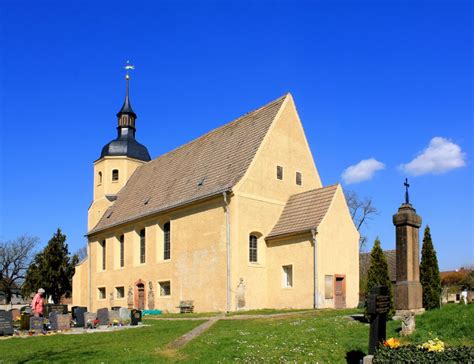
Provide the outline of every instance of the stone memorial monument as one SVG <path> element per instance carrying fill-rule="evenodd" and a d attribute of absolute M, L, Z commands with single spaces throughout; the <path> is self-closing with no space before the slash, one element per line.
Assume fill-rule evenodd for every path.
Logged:
<path fill-rule="evenodd" d="M 43 331 L 44 329 L 44 318 L 40 317 L 36 317 L 32 316 L 31 318 L 30 316 L 30 326 L 29 330 L 33 330 L 39 332 Z"/>
<path fill-rule="evenodd" d="M 87 312 L 87 308 L 85 307 L 78 307 L 75 309 L 76 321 L 76 326 L 79 327 L 84 327 L 85 325 L 84 317 L 84 313 Z"/>
<path fill-rule="evenodd" d="M 393 223 L 396 228 L 396 280 L 395 293 L 394 297 L 395 301 L 396 316 L 402 316 L 406 311 L 410 311 L 416 314 L 424 311 L 422 304 L 422 287 L 420 283 L 419 260 L 419 230 L 422 220 L 420 216 L 416 214 L 416 210 L 412 206 L 409 201 L 408 189 L 409 185 L 406 178 L 404 185 L 406 189 L 405 192 L 405 203 L 402 204 L 395 215 L 393 215 Z"/>
<path fill-rule="evenodd" d="M 101 308 L 97 310 L 97 318 L 99 321 L 99 325 L 108 325 L 109 321 L 109 310 L 106 308 Z"/>
<path fill-rule="evenodd" d="M 128 291 L 127 304 L 128 308 L 131 309 L 133 308 L 134 301 L 133 300 L 133 291 L 132 287 L 129 287 Z"/>
<path fill-rule="evenodd" d="M 152 282 L 150 280 L 149 284 L 148 301 L 148 306 L 149 310 L 154 310 L 155 308 L 155 300 L 154 295 Z"/>
<path fill-rule="evenodd" d="M 7 335 L 13 335 L 12 317 L 12 313 L 8 311 L 2 310 L 0 310 L 0 336 Z"/>

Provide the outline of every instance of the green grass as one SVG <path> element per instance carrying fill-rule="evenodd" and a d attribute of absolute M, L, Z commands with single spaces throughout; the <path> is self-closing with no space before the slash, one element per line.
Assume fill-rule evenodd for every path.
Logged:
<path fill-rule="evenodd" d="M 227 313 L 226 316 L 230 316 L 249 315 L 265 315 L 280 314 L 298 312 L 312 311 L 314 309 L 258 309 L 260 310 L 255 310 L 239 311 Z"/>
<path fill-rule="evenodd" d="M 200 324 L 201 321 L 175 321 L 145 320 L 149 327 L 125 330 L 119 332 L 76 335 L 58 335 L 23 339 L 15 338 L 0 341 L 0 363 L 49 362 L 80 362 L 105 363 L 128 362 L 201 362 L 207 363 L 230 362 L 261 362 L 265 363 L 294 362 L 345 363 L 347 358 L 352 356 L 359 357 L 367 352 L 369 325 L 347 318 L 350 314 L 361 312 L 356 310 L 319 310 L 283 317 L 270 317 L 247 320 L 220 320 L 208 331 L 178 351 L 166 350 L 166 344 Z M 442 309 L 430 311 L 416 318 L 417 331 L 408 338 L 404 338 L 401 342 L 418 344 L 436 336 L 449 346 L 466 345 L 474 346 L 474 305 L 446 305 Z M 390 321 L 387 326 L 387 337 L 399 337 L 400 321 Z M 276 313 L 276 310 L 264 310 L 265 314 Z M 196 313 L 184 317 L 197 317 Z M 254 314 L 263 314 L 262 311 L 255 311 Z"/>
<path fill-rule="evenodd" d="M 201 323 L 200 321 L 166 321 L 148 320 L 144 322 L 151 326 L 145 327 L 128 329 L 116 332 L 73 335 L 63 335 L 43 336 L 28 338 L 13 338 L 0 341 L 0 363 L 48 363 L 52 362 L 69 363 L 73 362 L 94 363 L 139 362 L 158 362 L 167 360 L 160 354 L 160 350 L 168 343 Z"/>
<path fill-rule="evenodd" d="M 159 315 L 148 315 L 144 317 L 149 318 L 178 318 L 195 318 L 208 317 L 212 317 L 216 316 L 220 314 L 220 312 L 208 312 L 206 313 L 166 313 Z"/>

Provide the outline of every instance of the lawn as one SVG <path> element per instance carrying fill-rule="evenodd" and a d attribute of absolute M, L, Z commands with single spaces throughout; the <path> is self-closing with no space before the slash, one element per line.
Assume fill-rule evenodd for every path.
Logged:
<path fill-rule="evenodd" d="M 198 325 L 201 321 L 192 321 L 144 320 L 148 327 L 126 330 L 114 333 L 75 335 L 59 335 L 22 339 L 14 338 L 0 341 L 0 363 L 37 362 L 83 362 L 104 363 L 129 362 L 205 362 L 209 363 L 228 362 L 297 362 L 346 363 L 347 359 L 359 357 L 367 352 L 369 327 L 365 324 L 349 318 L 357 310 L 317 310 L 289 317 L 273 317 L 245 320 L 220 320 L 208 331 L 178 351 L 170 351 L 165 349 L 166 344 Z M 449 345 L 474 345 L 474 305 L 463 306 L 452 304 L 417 317 L 417 332 L 402 342 L 420 343 L 434 337 L 438 337 Z M 390 321 L 386 332 L 388 337 L 398 337 L 400 322 Z"/>

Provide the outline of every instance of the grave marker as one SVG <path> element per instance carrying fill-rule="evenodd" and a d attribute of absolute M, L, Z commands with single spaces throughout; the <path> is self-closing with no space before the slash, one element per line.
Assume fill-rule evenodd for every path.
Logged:
<path fill-rule="evenodd" d="M 29 330 L 30 328 L 30 319 L 31 315 L 27 313 L 22 313 L 20 317 L 20 330 Z"/>
<path fill-rule="evenodd" d="M 370 321 L 369 346 L 369 355 L 373 355 L 375 353 L 377 346 L 385 341 L 386 337 L 386 326 L 387 314 L 390 308 L 390 299 L 387 286 L 377 286 L 372 289 L 367 302 L 367 311 L 370 316 L 369 323 Z"/>
<path fill-rule="evenodd" d="M 76 326 L 79 327 L 83 327 L 85 326 L 84 315 L 86 313 L 87 309 L 86 307 L 78 307 L 75 309 L 76 321 Z"/>
<path fill-rule="evenodd" d="M 119 315 L 121 320 L 124 321 L 130 321 L 131 316 L 130 311 L 126 308 L 120 308 L 119 311 Z"/>
<path fill-rule="evenodd" d="M 10 311 L 12 315 L 12 321 L 16 321 L 20 315 L 20 310 L 15 308 L 11 309 Z"/>
<path fill-rule="evenodd" d="M 114 319 L 115 320 L 120 321 L 120 315 L 118 311 L 114 310 L 110 311 L 109 312 L 109 322 L 113 324 Z"/>
<path fill-rule="evenodd" d="M 2 310 L 0 312 L 0 336 L 7 335 L 13 335 L 12 316 L 11 312 Z"/>
<path fill-rule="evenodd" d="M 54 311 L 52 312 L 49 313 L 48 321 L 49 319 L 50 330 L 56 331 L 57 329 L 58 331 L 58 313 Z"/>
<path fill-rule="evenodd" d="M 36 317 L 32 316 L 34 317 L 30 317 L 30 330 L 41 331 L 45 330 L 44 329 L 44 318 L 40 317 Z"/>
<path fill-rule="evenodd" d="M 102 308 L 97 310 L 97 318 L 99 321 L 99 325 L 108 325 L 109 321 L 109 313 L 108 308 Z"/>
<path fill-rule="evenodd" d="M 71 319 L 71 315 L 69 314 L 58 314 L 57 317 L 57 330 L 61 331 L 68 330 L 69 330 L 71 326 L 70 327 Z"/>
<path fill-rule="evenodd" d="M 59 314 L 67 314 L 68 312 L 68 310 L 67 305 L 57 304 L 47 304 L 45 305 L 44 306 L 44 313 L 45 317 L 49 317 L 49 313 L 53 312 L 53 311 L 58 313 Z"/>
<path fill-rule="evenodd" d="M 92 322 L 97 319 L 97 314 L 92 312 L 85 312 L 83 316 L 84 318 L 84 325 L 86 325 L 89 320 Z"/>

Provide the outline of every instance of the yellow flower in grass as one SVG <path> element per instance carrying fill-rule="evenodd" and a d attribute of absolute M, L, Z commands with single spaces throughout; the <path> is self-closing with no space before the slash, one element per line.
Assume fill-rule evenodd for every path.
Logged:
<path fill-rule="evenodd" d="M 400 345 L 400 341 L 398 339 L 394 338 L 390 338 L 384 342 L 384 346 L 388 347 L 392 349 L 395 349 L 399 347 Z"/>
<path fill-rule="evenodd" d="M 430 352 L 443 352 L 445 348 L 445 343 L 437 338 L 436 338 L 432 340 L 429 340 L 423 344 L 419 346 L 421 348 Z"/>

